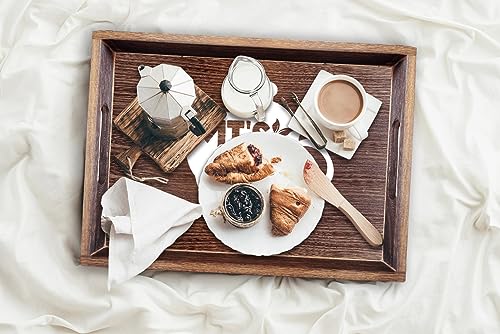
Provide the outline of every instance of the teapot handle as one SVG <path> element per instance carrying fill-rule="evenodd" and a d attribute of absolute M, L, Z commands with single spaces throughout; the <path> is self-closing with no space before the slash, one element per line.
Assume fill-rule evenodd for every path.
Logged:
<path fill-rule="evenodd" d="M 189 123 L 190 123 L 189 128 L 190 131 L 197 136 L 200 136 L 206 132 L 206 130 L 203 125 L 197 118 L 196 116 L 191 116 L 190 118 L 187 114 L 185 115 L 189 117 L 188 119 Z"/>
<path fill-rule="evenodd" d="M 256 91 L 255 93 L 251 94 L 250 95 L 256 107 L 256 111 L 255 118 L 256 118 L 258 122 L 264 121 L 265 119 L 265 111 L 263 106 L 262 101 Z"/>

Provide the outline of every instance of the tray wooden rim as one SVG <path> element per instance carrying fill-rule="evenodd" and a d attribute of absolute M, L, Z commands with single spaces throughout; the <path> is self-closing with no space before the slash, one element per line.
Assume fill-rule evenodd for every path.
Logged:
<path fill-rule="evenodd" d="M 100 30 L 92 33 L 92 40 L 117 40 L 124 41 L 139 40 L 147 42 L 175 42 L 185 44 L 212 45 L 223 46 L 231 45 L 234 46 L 253 46 L 258 45 L 263 48 L 275 48 L 296 49 L 302 47 L 315 50 L 324 51 L 356 52 L 363 53 L 397 54 L 401 55 L 416 56 L 417 48 L 412 46 L 393 44 L 382 44 L 339 42 L 316 40 L 283 39 L 229 36 L 180 34 L 157 33 L 135 32 Z"/>
<path fill-rule="evenodd" d="M 257 46 L 268 49 L 277 48 L 295 50 L 301 48 L 329 52 L 343 52 L 368 54 L 391 54 L 403 56 L 405 61 L 405 98 L 401 130 L 406 132 L 400 145 L 402 147 L 398 170 L 398 186 L 402 197 L 399 209 L 400 228 L 398 232 L 399 245 L 397 250 L 400 261 L 396 269 L 383 261 L 376 261 L 393 270 L 385 271 L 363 271 L 328 268 L 308 268 L 308 272 L 302 271 L 297 275 L 293 268 L 274 268 L 270 270 L 264 265 L 254 265 L 251 269 L 233 264 L 222 268 L 213 263 L 207 266 L 201 261 L 188 260 L 181 263 L 173 263 L 163 260 L 156 261 L 150 268 L 155 269 L 183 271 L 213 272 L 308 277 L 345 279 L 354 280 L 404 281 L 406 277 L 406 263 L 408 227 L 409 194 L 411 170 L 414 94 L 416 59 L 416 48 L 409 46 L 395 45 L 351 43 L 253 38 L 239 37 L 205 36 L 105 31 L 95 31 L 92 36 L 92 51 L 89 90 L 84 190 L 83 195 L 81 265 L 107 266 L 107 258 L 93 256 L 98 251 L 89 252 L 90 231 L 88 223 L 91 219 L 90 214 L 95 208 L 91 207 L 92 197 L 91 189 L 95 189 L 95 181 L 99 182 L 99 175 L 94 167 L 98 161 L 95 151 L 102 139 L 97 137 L 94 130 L 99 121 L 95 110 L 103 110 L 102 92 L 99 91 L 99 83 L 102 79 L 100 71 L 103 49 L 108 48 L 113 49 L 113 41 L 136 41 L 158 43 L 178 43 L 186 45 L 209 45 L 243 47 L 252 47 Z M 104 103 L 109 110 L 113 105 L 113 91 L 111 91 L 111 99 Z M 111 141 L 110 131 L 104 139 Z M 114 80 L 114 69 L 111 79 Z M 108 155 L 108 166 L 111 161 Z M 100 186 L 107 188 L 108 184 Z M 115 89 L 113 83 L 111 89 Z"/>

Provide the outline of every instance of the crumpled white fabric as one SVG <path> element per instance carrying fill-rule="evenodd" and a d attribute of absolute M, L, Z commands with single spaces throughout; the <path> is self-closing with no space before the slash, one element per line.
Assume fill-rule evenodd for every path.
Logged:
<path fill-rule="evenodd" d="M 201 206 L 160 190 L 151 186 L 122 177 L 113 184 L 103 195 L 101 200 L 102 208 L 102 219 L 101 224 L 102 228 L 109 236 L 108 279 L 108 289 L 117 284 L 121 284 L 142 272 L 150 266 L 167 247 L 174 243 L 176 239 L 189 229 L 194 221 L 202 215 L 202 210 Z"/>
<path fill-rule="evenodd" d="M 0 311 L 0 333 L 284 333 L 499 333 L 500 329 L 500 245 L 499 181 L 500 157 L 498 91 L 500 84 L 500 2 L 494 0 L 474 1 L 326 1 L 316 0 L 264 1 L 196 0 L 192 1 L 2 0 L 0 4 Z M 418 48 L 407 276 L 406 283 L 362 283 L 304 279 L 164 272 L 139 276 L 107 292 L 107 269 L 79 266 L 82 190 L 91 31 L 99 29 L 305 39 L 414 45 Z"/>

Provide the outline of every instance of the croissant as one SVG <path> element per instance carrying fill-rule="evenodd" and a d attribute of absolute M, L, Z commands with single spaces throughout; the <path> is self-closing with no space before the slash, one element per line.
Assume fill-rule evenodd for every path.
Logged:
<path fill-rule="evenodd" d="M 215 158 L 213 162 L 208 164 L 205 168 L 205 173 L 215 179 L 216 181 L 231 184 L 247 182 L 253 182 L 258 181 L 274 173 L 274 167 L 269 163 L 262 163 L 262 154 L 258 148 L 251 144 L 242 143 L 229 150 L 222 153 Z"/>
<path fill-rule="evenodd" d="M 273 236 L 282 236 L 290 234 L 295 226 L 307 211 L 311 203 L 311 198 L 304 192 L 298 189 L 286 188 L 282 188 L 274 184 L 271 186 L 270 197 L 270 205 L 272 229 Z"/>
<path fill-rule="evenodd" d="M 248 183 L 257 181 L 261 180 L 274 172 L 274 169 L 272 165 L 268 163 L 262 165 L 256 172 L 250 174 L 246 174 L 237 172 L 231 172 L 223 176 L 219 175 L 215 175 L 213 176 L 216 181 L 230 184 L 243 183 Z"/>

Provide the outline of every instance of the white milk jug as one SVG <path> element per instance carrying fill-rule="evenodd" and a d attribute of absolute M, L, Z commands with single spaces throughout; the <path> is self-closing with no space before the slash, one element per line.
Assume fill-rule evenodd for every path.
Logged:
<path fill-rule="evenodd" d="M 228 111 L 237 116 L 243 118 L 249 118 L 254 117 L 259 121 L 265 120 L 265 111 L 270 105 L 277 92 L 277 88 L 275 84 L 270 81 L 261 63 L 255 59 L 245 56 L 237 56 L 234 60 L 230 67 L 221 89 L 221 94 L 223 102 Z"/>

